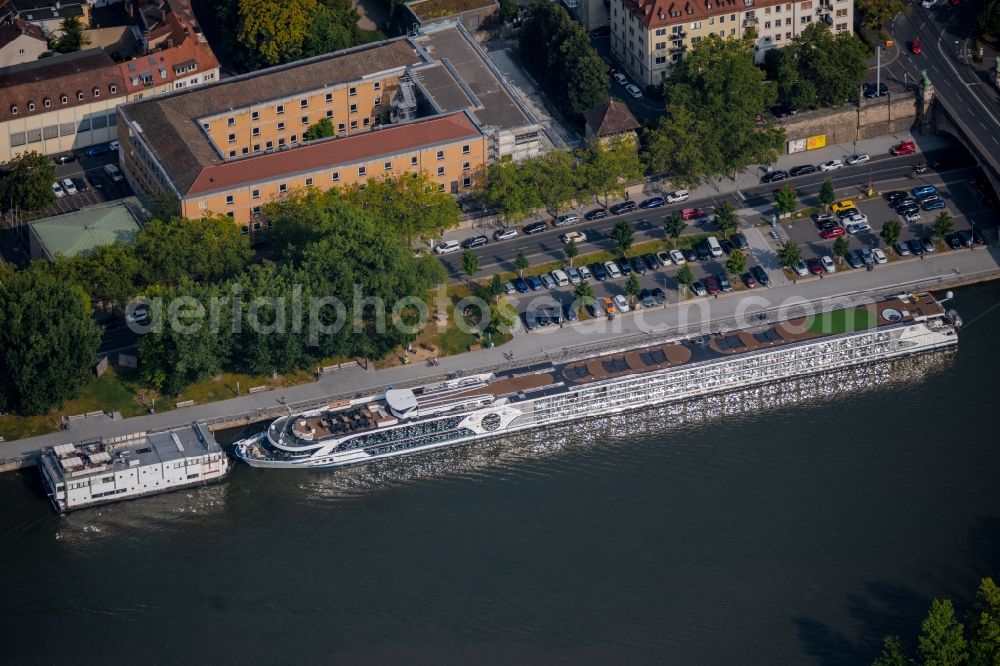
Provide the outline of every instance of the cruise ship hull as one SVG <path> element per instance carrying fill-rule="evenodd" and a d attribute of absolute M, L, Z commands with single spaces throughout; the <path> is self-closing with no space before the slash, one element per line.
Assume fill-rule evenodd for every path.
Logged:
<path fill-rule="evenodd" d="M 310 412 L 281 418 L 262 434 L 237 443 L 234 453 L 251 466 L 286 469 L 323 468 L 365 463 L 374 459 L 407 455 L 590 417 L 611 415 L 847 368 L 956 346 L 956 328 L 941 312 L 938 317 L 908 316 L 912 321 L 885 321 L 869 330 L 835 335 L 795 335 L 777 327 L 759 329 L 756 333 L 740 331 L 706 340 L 666 343 L 638 349 L 620 350 L 556 365 L 535 366 L 508 374 L 462 380 L 482 382 L 463 392 L 462 384 L 434 388 L 412 398 L 417 409 L 424 397 L 434 406 L 438 394 L 448 389 L 451 402 L 443 401 L 440 411 L 351 435 L 309 441 L 310 433 L 297 432 L 301 439 L 287 436 L 314 417 Z M 452 408 L 452 404 L 478 396 L 489 396 L 489 401 Z"/>

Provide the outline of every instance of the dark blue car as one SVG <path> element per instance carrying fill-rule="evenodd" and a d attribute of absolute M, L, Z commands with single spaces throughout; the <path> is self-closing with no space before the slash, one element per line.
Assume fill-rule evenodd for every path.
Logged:
<path fill-rule="evenodd" d="M 926 201 L 921 204 L 921 208 L 926 211 L 941 209 L 946 207 L 944 200 L 940 199 L 936 199 L 934 200 Z"/>
<path fill-rule="evenodd" d="M 105 154 L 112 152 L 109 146 L 105 144 L 90 146 L 86 151 L 86 155 L 89 157 L 96 157 Z"/>
<path fill-rule="evenodd" d="M 512 281 L 514 286 L 518 293 L 526 293 L 530 290 L 530 286 L 528 285 L 527 281 L 520 277 L 519 277 Z"/>
<path fill-rule="evenodd" d="M 665 200 L 661 197 L 653 197 L 648 199 L 647 199 L 640 204 L 640 208 L 647 209 L 661 207 L 665 205 Z"/>
<path fill-rule="evenodd" d="M 528 278 L 528 281 L 532 291 L 538 291 L 543 288 L 543 284 L 541 280 L 538 276 L 532 276 Z"/>

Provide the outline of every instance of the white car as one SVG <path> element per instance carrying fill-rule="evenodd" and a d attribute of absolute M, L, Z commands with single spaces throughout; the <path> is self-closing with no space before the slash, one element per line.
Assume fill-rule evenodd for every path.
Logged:
<path fill-rule="evenodd" d="M 799 260 L 792 265 L 792 270 L 799 276 L 807 276 L 809 273 L 808 268 L 804 261 Z"/>
<path fill-rule="evenodd" d="M 855 235 L 862 232 L 870 231 L 870 225 L 866 222 L 862 223 L 847 224 L 846 228 L 847 234 Z"/>
<path fill-rule="evenodd" d="M 440 243 L 434 247 L 434 252 L 439 255 L 447 254 L 461 249 L 460 245 L 458 241 L 451 240 Z"/>
<path fill-rule="evenodd" d="M 668 203 L 675 203 L 682 202 L 688 199 L 690 195 L 689 191 L 685 189 L 682 189 L 666 194 L 665 198 Z"/>
<path fill-rule="evenodd" d="M 843 162 L 838 159 L 834 159 L 823 163 L 819 165 L 820 171 L 828 171 L 838 169 L 843 166 Z"/>
<path fill-rule="evenodd" d="M 613 261 L 607 261 L 604 265 L 610 279 L 616 279 L 621 277 L 621 272 L 617 264 Z"/>
<path fill-rule="evenodd" d="M 616 72 L 613 76 L 614 80 L 619 84 L 623 86 L 629 85 L 626 76 L 620 72 Z"/>
<path fill-rule="evenodd" d="M 494 233 L 494 240 L 501 241 L 513 239 L 518 236 L 518 231 L 513 228 L 508 228 L 506 229 L 501 229 Z"/>
<path fill-rule="evenodd" d="M 628 84 L 625 88 L 628 93 L 635 99 L 643 99 L 643 94 L 640 88 L 634 84 Z"/>
<path fill-rule="evenodd" d="M 660 251 L 662 252 L 657 252 L 655 256 L 662 266 L 670 266 L 673 262 L 669 253 Z"/>
<path fill-rule="evenodd" d="M 936 0 L 922 0 L 921 4 L 923 8 L 928 9 L 932 7 L 936 4 Z"/>
<path fill-rule="evenodd" d="M 578 285 L 582 283 L 582 278 L 580 273 L 578 269 L 572 266 L 568 266 L 563 268 L 563 270 L 568 277 L 570 284 L 574 285 Z"/>
<path fill-rule="evenodd" d="M 614 301 L 615 305 L 620 312 L 624 313 L 629 311 L 630 309 L 627 299 L 623 295 L 619 294 L 614 296 Z"/>
<path fill-rule="evenodd" d="M 880 264 L 884 264 L 888 261 L 887 257 L 883 251 L 879 248 L 874 248 L 872 251 L 875 263 Z"/>
<path fill-rule="evenodd" d="M 73 195 L 77 194 L 78 192 L 76 187 L 72 180 L 68 178 L 66 178 L 61 181 L 61 185 L 66 194 Z"/>
<path fill-rule="evenodd" d="M 869 219 L 865 214 L 858 212 L 844 217 L 841 221 L 844 225 L 853 224 L 860 224 L 869 225 Z"/>
<path fill-rule="evenodd" d="M 589 281 L 593 280 L 593 274 L 587 266 L 582 266 L 578 269 L 581 279 L 585 281 Z"/>
<path fill-rule="evenodd" d="M 837 271 L 836 266 L 832 258 L 828 255 L 823 255 L 820 259 L 823 269 L 828 273 L 833 273 Z"/>
<path fill-rule="evenodd" d="M 859 153 L 861 154 L 856 154 L 849 157 L 846 159 L 848 165 L 855 165 L 864 163 L 870 161 L 870 155 L 866 153 Z"/>
<path fill-rule="evenodd" d="M 586 242 L 587 238 L 586 234 L 581 231 L 571 231 L 560 236 L 560 240 L 565 244 L 569 244 L 570 242 L 574 242 L 578 244 Z"/>
<path fill-rule="evenodd" d="M 65 196 L 65 193 L 59 182 L 54 182 L 52 185 L 52 189 L 54 194 L 57 198 L 61 198 Z"/>
<path fill-rule="evenodd" d="M 683 252 L 677 249 L 672 249 L 674 250 L 670 250 L 669 255 L 673 263 L 679 266 L 686 264 L 686 260 L 684 256 Z"/>
<path fill-rule="evenodd" d="M 113 151 L 118 151 L 120 146 L 120 145 L 119 141 L 115 140 L 113 141 L 112 141 L 108 144 L 109 148 Z"/>
<path fill-rule="evenodd" d="M 921 218 L 919 213 L 914 211 L 915 212 L 907 213 L 904 217 L 905 221 L 909 223 L 913 223 L 918 222 Z"/>

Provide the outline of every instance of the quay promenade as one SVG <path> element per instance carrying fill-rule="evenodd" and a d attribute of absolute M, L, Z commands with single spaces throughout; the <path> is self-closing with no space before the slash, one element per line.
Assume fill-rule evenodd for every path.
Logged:
<path fill-rule="evenodd" d="M 562 328 L 551 327 L 531 333 L 519 332 L 507 345 L 441 358 L 435 367 L 418 364 L 371 371 L 357 366 L 324 374 L 316 382 L 148 415 L 118 420 L 100 416 L 73 421 L 67 430 L 0 444 L 0 459 L 32 458 L 42 447 L 144 431 L 156 431 L 196 421 L 216 422 L 238 415 L 250 415 L 244 422 L 251 422 L 255 413 L 279 413 L 288 406 L 321 400 L 334 395 L 373 391 L 392 385 L 419 383 L 455 373 L 466 374 L 532 359 L 556 358 L 583 353 L 593 348 L 638 342 L 642 336 L 732 328 L 746 316 L 762 313 L 770 320 L 802 315 L 806 306 L 822 312 L 863 298 L 909 291 L 936 289 L 972 282 L 1000 278 L 1000 249 L 980 246 L 973 251 L 961 250 L 881 265 L 873 271 L 851 271 L 829 275 L 822 279 L 812 277 L 766 289 L 737 292 L 715 298 L 692 299 L 683 303 L 617 316 L 614 321 L 593 320 Z M 961 312 L 961 301 L 948 304 Z"/>

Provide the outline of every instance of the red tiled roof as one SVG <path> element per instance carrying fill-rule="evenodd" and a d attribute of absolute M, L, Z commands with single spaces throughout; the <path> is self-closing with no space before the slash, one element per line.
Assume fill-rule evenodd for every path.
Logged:
<path fill-rule="evenodd" d="M 606 104 L 586 110 L 583 115 L 586 123 L 597 137 L 609 136 L 639 129 L 640 125 L 626 105 L 620 101 L 612 99 Z"/>
<path fill-rule="evenodd" d="M 13 22 L 0 25 L 0 49 L 19 37 L 23 35 L 30 37 L 43 42 L 47 41 L 45 36 L 40 27 L 34 24 L 15 19 Z"/>
<path fill-rule="evenodd" d="M 152 83 L 157 86 L 172 82 L 176 79 L 186 78 L 198 73 L 209 71 L 219 67 L 219 63 L 209 45 L 201 42 L 192 36 L 187 38 L 179 45 L 137 57 L 119 65 L 128 93 L 143 92 L 142 74 L 146 73 L 152 76 Z M 175 74 L 174 68 L 177 64 L 192 61 L 197 63 L 196 70 Z M 166 71 L 166 79 L 160 76 L 161 68 Z"/>
<path fill-rule="evenodd" d="M 379 157 L 404 153 L 420 147 L 454 141 L 467 137 L 480 136 L 480 132 L 464 112 L 396 125 L 384 126 L 380 129 L 342 138 L 323 141 L 281 151 L 253 156 L 203 168 L 187 191 L 186 195 L 196 195 L 274 179 L 282 176 L 319 170 L 340 165 L 354 164 Z"/>
<path fill-rule="evenodd" d="M 634 14 L 645 27 L 650 28 L 669 26 L 707 19 L 712 16 L 748 11 L 764 7 L 788 3 L 788 0 L 757 0 L 753 6 L 747 6 L 737 0 L 624 0 L 624 6 Z"/>

